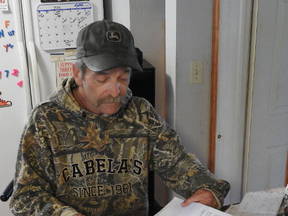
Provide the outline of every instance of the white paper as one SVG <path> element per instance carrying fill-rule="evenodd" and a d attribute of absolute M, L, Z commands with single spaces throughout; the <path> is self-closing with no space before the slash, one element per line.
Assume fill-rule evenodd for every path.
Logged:
<path fill-rule="evenodd" d="M 8 11 L 9 7 L 8 9 L 8 0 L 0 0 L 0 10 L 4 11 Z"/>
<path fill-rule="evenodd" d="M 64 79 L 69 78 L 73 76 L 73 65 L 74 61 L 70 60 L 72 61 L 55 62 L 55 66 L 56 82 L 56 86 L 60 85 L 63 81 Z"/>
<path fill-rule="evenodd" d="M 261 191 L 259 192 L 250 192 L 246 194 L 240 204 L 231 206 L 226 212 L 236 216 L 276 216 L 279 209 L 283 199 L 284 193 L 282 192 L 265 192 Z"/>
<path fill-rule="evenodd" d="M 189 205 L 185 207 L 181 207 L 181 203 L 185 200 L 179 199 L 181 198 L 174 197 L 162 210 L 155 215 L 156 216 L 229 216 L 230 214 L 225 213 L 211 207 L 198 203 L 192 203 Z"/>

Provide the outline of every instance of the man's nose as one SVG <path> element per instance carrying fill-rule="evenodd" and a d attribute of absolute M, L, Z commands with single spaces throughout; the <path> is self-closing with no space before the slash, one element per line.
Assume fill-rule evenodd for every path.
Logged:
<path fill-rule="evenodd" d="M 113 82 L 112 84 L 111 82 L 110 89 L 110 94 L 114 97 L 115 97 L 119 96 L 120 92 L 120 83 L 118 82 Z"/>

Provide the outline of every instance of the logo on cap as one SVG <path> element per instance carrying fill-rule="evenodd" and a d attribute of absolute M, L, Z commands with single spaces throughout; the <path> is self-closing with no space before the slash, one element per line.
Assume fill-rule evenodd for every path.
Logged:
<path fill-rule="evenodd" d="M 113 42 L 120 42 L 121 40 L 121 36 L 119 32 L 114 30 L 109 30 L 111 31 L 107 31 L 106 36 L 108 41 Z"/>

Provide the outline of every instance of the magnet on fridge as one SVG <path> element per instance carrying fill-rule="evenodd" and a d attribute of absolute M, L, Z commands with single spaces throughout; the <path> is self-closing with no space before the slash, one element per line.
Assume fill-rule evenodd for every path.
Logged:
<path fill-rule="evenodd" d="M 9 20 L 5 20 L 5 28 L 7 28 L 10 22 Z"/>
<path fill-rule="evenodd" d="M 1 78 L 2 72 L 0 70 L 0 80 Z"/>
<path fill-rule="evenodd" d="M 7 79 L 8 78 L 9 72 L 9 70 L 5 70 L 6 74 Z"/>
<path fill-rule="evenodd" d="M 13 30 L 11 31 L 9 31 L 8 34 L 10 36 L 14 36 L 15 35 L 15 31 Z"/>
<path fill-rule="evenodd" d="M 4 35 L 4 32 L 2 28 L 0 31 L 0 38 L 2 37 L 6 37 Z"/>
<path fill-rule="evenodd" d="M 17 81 L 17 85 L 20 87 L 22 87 L 23 83 L 23 80 L 22 80 L 18 82 Z"/>
<path fill-rule="evenodd" d="M 17 69 L 13 69 L 13 71 L 12 75 L 17 76 L 18 76 L 19 71 Z"/>
<path fill-rule="evenodd" d="M 10 101 L 6 101 L 0 98 L 0 108 L 12 106 L 12 102 Z M 0 94 L 1 96 L 1 92 L 0 90 Z"/>
<path fill-rule="evenodd" d="M 9 43 L 10 44 L 2 45 L 6 48 L 6 52 L 8 52 L 8 47 L 13 48 L 13 45 Z"/>

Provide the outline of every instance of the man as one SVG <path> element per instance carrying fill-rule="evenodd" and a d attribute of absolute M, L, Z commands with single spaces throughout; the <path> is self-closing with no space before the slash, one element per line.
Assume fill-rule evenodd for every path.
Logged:
<path fill-rule="evenodd" d="M 128 87 L 131 75 L 131 68 L 142 70 L 138 62 L 135 50 L 133 37 L 128 29 L 122 25 L 114 22 L 104 20 L 90 24 L 79 32 L 77 40 L 77 62 L 73 69 L 73 78 L 64 81 L 55 94 L 49 100 L 36 107 L 24 131 L 18 155 L 14 192 L 11 201 L 10 206 L 14 215 L 58 215 L 64 216 L 81 215 L 92 216 L 99 215 L 148 215 L 148 172 L 153 169 L 165 183 L 176 192 L 186 198 L 182 205 L 184 207 L 193 202 L 199 202 L 216 208 L 220 208 L 224 198 L 228 192 L 230 187 L 228 182 L 218 179 L 202 166 L 194 155 L 185 153 L 176 132 L 159 116 L 149 102 L 142 98 L 132 97 L 132 93 Z"/>

